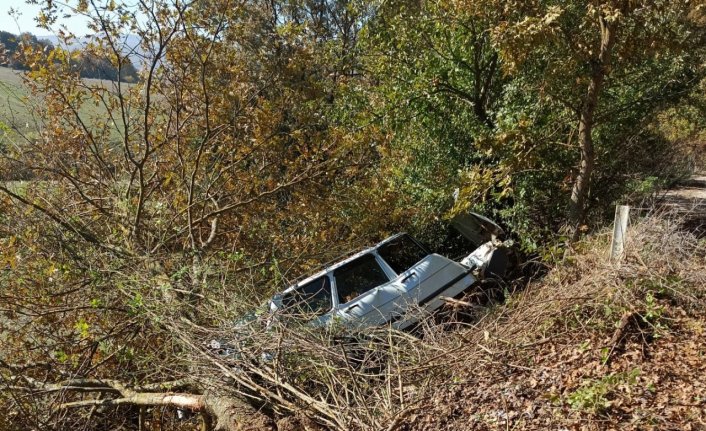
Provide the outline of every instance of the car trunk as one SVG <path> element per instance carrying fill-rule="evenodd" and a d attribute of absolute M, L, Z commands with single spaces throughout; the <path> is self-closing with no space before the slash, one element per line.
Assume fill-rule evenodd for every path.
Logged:
<path fill-rule="evenodd" d="M 457 215 L 450 221 L 447 232 L 447 236 L 438 248 L 437 252 L 453 260 L 459 261 L 485 243 L 495 238 L 502 238 L 505 234 L 504 230 L 495 223 L 489 219 L 476 213 L 469 212 Z"/>

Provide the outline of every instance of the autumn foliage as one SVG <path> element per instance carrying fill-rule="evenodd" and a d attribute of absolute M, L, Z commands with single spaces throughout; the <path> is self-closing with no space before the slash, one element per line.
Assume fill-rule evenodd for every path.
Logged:
<path fill-rule="evenodd" d="M 604 236 L 566 252 L 567 241 L 602 226 L 616 201 L 639 201 L 695 165 L 703 136 L 704 10 L 690 2 L 504 2 L 492 1 L 417 2 L 212 0 L 208 1 L 141 1 L 135 6 L 110 1 L 46 2 L 39 22 L 51 28 L 60 13 L 86 14 L 95 35 L 82 53 L 85 58 L 106 59 L 117 69 L 139 56 L 139 77 L 134 83 L 85 81 L 76 69 L 79 53 L 26 44 L 23 106 L 34 127 L 17 122 L 10 111 L 0 122 L 0 429 L 234 429 L 239 426 L 325 426 L 332 429 L 408 429 L 414 426 L 452 427 L 471 417 L 491 423 L 558 426 L 599 418 L 634 401 L 622 393 L 636 384 L 647 398 L 661 365 L 640 365 L 638 374 L 622 355 L 640 355 L 640 333 L 657 341 L 654 351 L 667 356 L 670 330 L 658 327 L 673 317 L 689 337 L 701 296 L 697 266 L 704 248 L 660 220 L 640 227 L 640 242 L 629 267 L 581 273 L 601 259 L 581 247 L 601 247 Z M 429 318 L 420 330 L 422 338 L 386 330 L 362 341 L 300 327 L 272 328 L 261 314 L 252 333 L 237 324 L 271 295 L 320 264 L 397 230 L 408 230 L 434 247 L 442 238 L 447 217 L 469 209 L 481 211 L 508 227 L 522 251 L 549 266 L 563 257 L 576 260 L 549 274 L 545 288 L 534 287 L 493 312 L 473 302 L 470 319 L 498 319 L 457 333 Z M 532 402 L 514 392 L 501 413 L 489 411 L 490 399 L 472 391 L 481 383 L 488 393 L 507 393 L 500 376 L 513 372 L 531 384 Z M 210 338 L 231 339 L 235 333 L 249 356 L 224 358 L 207 349 Z M 630 332 L 602 351 L 611 326 L 625 315 Z M 558 362 L 573 380 L 554 381 L 540 370 Z M 524 304 L 537 288 L 563 307 L 544 308 L 539 300 Z M 580 302 L 564 296 L 566 286 L 585 285 Z M 474 400 L 472 408 L 446 411 L 460 397 Z M 140 37 L 140 50 L 125 49 L 127 34 Z M 546 423 L 533 420 L 556 407 L 561 412 Z M 610 314 L 597 301 L 617 294 Z M 676 416 L 654 418 L 658 424 L 681 424 Z M 68 44 L 78 37 L 64 28 L 57 33 Z M 256 360 L 280 351 L 267 366 Z M 444 424 L 431 416 L 438 411 L 450 418 Z M 547 345 L 553 353 L 525 350 Z M 489 365 L 482 373 L 465 363 Z"/>

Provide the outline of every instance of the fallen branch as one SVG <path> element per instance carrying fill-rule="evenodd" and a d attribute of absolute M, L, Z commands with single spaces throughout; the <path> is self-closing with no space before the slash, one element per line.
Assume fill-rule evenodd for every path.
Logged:
<path fill-rule="evenodd" d="M 28 377 L 23 377 L 24 381 L 30 385 L 24 389 L 37 393 L 44 392 L 63 392 L 67 393 L 78 392 L 84 393 L 91 392 L 118 395 L 114 398 L 99 398 L 65 402 L 56 406 L 56 410 L 62 410 L 89 407 L 130 405 L 135 406 L 160 406 L 177 408 L 203 414 L 209 416 L 206 423 L 213 423 L 213 431 L 250 430 L 263 430 L 274 429 L 274 424 L 270 418 L 257 411 L 246 402 L 235 397 L 226 397 L 207 394 L 199 394 L 175 392 L 169 391 L 172 389 L 191 386 L 192 382 L 187 379 L 147 384 L 134 389 L 123 382 L 115 380 L 85 379 L 74 379 L 56 383 L 44 383 Z M 161 390 L 156 392 L 150 390 Z"/>

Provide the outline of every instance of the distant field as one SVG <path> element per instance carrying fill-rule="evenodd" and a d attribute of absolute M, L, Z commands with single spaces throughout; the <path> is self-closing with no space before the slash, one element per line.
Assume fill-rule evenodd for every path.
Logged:
<path fill-rule="evenodd" d="M 5 125 L 17 128 L 17 132 L 4 130 L 0 126 L 0 141 L 5 138 L 17 138 L 17 133 L 31 137 L 36 135 L 42 119 L 35 119 L 27 108 L 27 102 L 31 102 L 29 92 L 25 87 L 22 80 L 22 72 L 0 66 L 0 122 Z M 81 116 L 92 117 L 99 115 L 105 118 L 106 112 L 104 107 L 100 106 L 96 107 L 90 103 L 81 109 Z M 84 79 L 85 83 L 91 86 L 103 86 L 107 88 L 115 88 L 115 82 L 92 79 Z M 122 83 L 123 88 L 129 88 L 130 84 Z"/>
<path fill-rule="evenodd" d="M 34 121 L 25 106 L 25 102 L 29 95 L 27 90 L 23 86 L 21 77 L 18 72 L 8 68 L 0 67 L 0 122 L 9 126 L 13 125 L 19 128 L 23 134 L 36 132 L 34 125 Z M 5 131 L 0 131 L 0 134 L 8 133 Z"/>

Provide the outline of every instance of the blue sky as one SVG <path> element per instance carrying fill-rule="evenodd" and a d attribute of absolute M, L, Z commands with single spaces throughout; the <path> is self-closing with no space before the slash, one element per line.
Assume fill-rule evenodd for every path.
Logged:
<path fill-rule="evenodd" d="M 40 11 L 40 6 L 36 5 L 28 5 L 22 0 L 0 0 L 0 30 L 7 31 L 12 33 L 29 32 L 39 36 L 50 35 L 54 33 L 41 28 L 37 28 L 35 19 Z M 86 19 L 81 17 L 73 17 L 69 19 L 61 19 L 57 22 L 63 24 L 71 31 L 80 37 L 87 34 Z M 9 14 L 10 9 L 14 9 L 19 15 L 14 17 Z M 58 30 L 58 26 L 55 26 L 54 31 Z M 61 5 L 64 2 L 54 2 Z"/>

